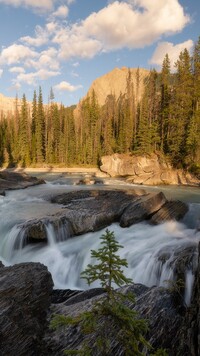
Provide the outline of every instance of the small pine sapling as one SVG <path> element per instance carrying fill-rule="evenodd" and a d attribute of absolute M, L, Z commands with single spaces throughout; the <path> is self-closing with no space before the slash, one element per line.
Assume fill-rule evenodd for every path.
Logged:
<path fill-rule="evenodd" d="M 71 325 L 80 325 L 82 333 L 86 336 L 79 350 L 66 350 L 65 354 L 88 355 L 100 355 L 107 356 L 112 354 L 113 347 L 120 348 L 125 356 L 133 355 L 138 356 L 144 355 L 140 350 L 140 347 L 151 348 L 144 336 L 147 331 L 147 323 L 144 319 L 140 319 L 136 311 L 131 308 L 135 302 L 134 295 L 131 293 L 125 294 L 121 291 L 114 288 L 132 283 L 131 279 L 125 277 L 122 269 L 128 267 L 126 259 L 122 259 L 116 254 L 119 249 L 123 247 L 115 239 L 114 232 L 110 232 L 107 228 L 106 233 L 101 236 L 101 246 L 97 251 L 91 250 L 91 256 L 97 260 L 96 265 L 89 264 L 85 270 L 80 275 L 86 280 L 89 285 L 98 280 L 106 292 L 106 298 L 100 298 L 94 304 L 91 310 L 83 313 L 76 318 L 66 317 L 62 315 L 55 316 L 51 324 L 53 328 L 70 324 Z"/>

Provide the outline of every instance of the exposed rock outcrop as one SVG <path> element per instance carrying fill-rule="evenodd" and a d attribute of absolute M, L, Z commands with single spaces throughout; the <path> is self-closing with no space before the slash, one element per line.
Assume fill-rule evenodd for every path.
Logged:
<path fill-rule="evenodd" d="M 173 169 L 171 165 L 167 162 L 160 158 L 158 155 L 154 154 L 147 156 L 140 156 L 128 154 L 114 154 L 109 156 L 104 156 L 101 158 L 102 164 L 100 168 L 102 171 L 108 174 L 112 177 L 120 177 L 118 176 L 127 177 L 128 182 L 136 184 L 155 185 L 167 184 L 180 185 L 198 185 L 200 184 L 199 180 L 187 172 L 181 170 L 177 170 Z"/>
<path fill-rule="evenodd" d="M 122 288 L 123 293 L 133 292 L 136 295 L 135 304 L 129 304 L 130 308 L 134 308 L 138 312 L 139 316 L 148 320 L 149 326 L 149 331 L 146 337 L 155 349 L 163 347 L 168 350 L 170 356 L 176 356 L 178 346 L 176 343 L 178 331 L 179 331 L 184 319 L 184 316 L 178 312 L 173 300 L 171 293 L 167 290 L 163 288 L 154 287 L 150 288 L 144 286 L 140 284 L 134 284 L 131 286 Z M 79 328 L 70 326 L 64 329 L 66 330 L 60 329 L 47 331 L 45 339 L 49 356 L 50 355 L 60 355 L 67 349 L 75 349 L 80 347 L 85 338 L 81 333 Z M 106 295 L 104 294 L 99 295 L 100 290 L 91 290 L 88 294 L 88 291 L 79 293 L 60 304 L 52 305 L 52 313 L 68 315 L 75 317 L 80 313 L 87 310 L 90 310 L 94 302 L 99 298 L 103 299 Z M 110 356 L 114 356 L 125 355 L 116 338 L 112 340 L 111 345 Z M 91 337 L 92 343 L 96 340 L 94 333 Z M 100 356 L 96 349 L 94 354 Z M 112 328 L 112 324 L 110 324 L 110 329 Z M 109 330 L 107 330 L 108 334 L 109 336 Z"/>
<path fill-rule="evenodd" d="M 43 346 L 43 337 L 47 323 L 47 313 L 50 306 L 51 296 L 53 285 L 51 276 L 46 267 L 38 263 L 26 263 L 8 267 L 0 268 L 0 316 L 0 352 L 1 356 L 12 356 L 16 355 L 25 356 L 29 355 L 34 356 L 41 355 Z"/>
<path fill-rule="evenodd" d="M 38 219 L 31 220 L 19 225 L 21 232 L 17 238 L 15 247 L 25 245 L 31 242 L 43 242 L 47 240 L 47 229 L 50 224 L 53 228 L 56 236 L 63 240 L 75 235 L 80 235 L 89 232 L 97 231 L 106 227 L 115 222 L 119 222 L 121 227 L 126 227 L 144 220 L 152 221 L 154 214 L 158 214 L 165 205 L 164 214 L 157 215 L 153 223 L 169 221 L 170 219 L 177 220 L 184 216 L 188 209 L 186 203 L 174 204 L 174 209 L 168 208 L 168 204 L 167 200 L 162 192 L 158 193 L 147 193 L 142 189 L 129 189 L 128 191 L 114 190 L 84 190 L 65 193 L 51 198 L 51 202 L 63 205 L 60 211 L 52 216 L 48 216 Z M 23 244 L 21 241 L 23 238 Z"/>
<path fill-rule="evenodd" d="M 32 186 L 42 184 L 46 183 L 45 182 L 44 180 L 33 177 L 25 173 L 22 173 L 12 172 L 4 170 L 5 171 L 0 171 L 0 195 L 5 195 L 5 190 L 22 189 Z"/>

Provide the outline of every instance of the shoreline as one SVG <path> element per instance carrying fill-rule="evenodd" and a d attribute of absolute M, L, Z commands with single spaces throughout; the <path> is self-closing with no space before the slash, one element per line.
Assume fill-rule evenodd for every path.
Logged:
<path fill-rule="evenodd" d="M 72 173 L 89 174 L 94 175 L 100 177 L 108 177 L 108 175 L 100 170 L 99 168 L 95 167 L 50 167 L 46 167 L 30 168 L 32 167 L 21 168 L 17 167 L 19 168 L 1 168 L 0 171 L 7 171 L 21 173 Z"/>

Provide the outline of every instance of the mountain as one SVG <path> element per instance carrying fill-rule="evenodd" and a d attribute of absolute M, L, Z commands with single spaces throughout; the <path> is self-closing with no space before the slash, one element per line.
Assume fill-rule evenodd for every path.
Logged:
<path fill-rule="evenodd" d="M 3 113 L 5 115 L 12 114 L 14 113 L 16 105 L 16 100 L 15 98 L 7 97 L 1 94 L 0 95 L 0 117 Z"/>
<path fill-rule="evenodd" d="M 19 110 L 20 109 L 22 101 L 21 99 L 17 99 L 17 103 L 16 100 L 16 98 L 8 97 L 7 97 L 0 93 L 0 119 L 4 116 L 8 117 L 7 118 L 11 117 L 11 115 L 15 113 L 16 107 L 16 103 Z M 27 101 L 27 104 L 30 111 L 33 103 Z"/>
<path fill-rule="evenodd" d="M 119 98 L 120 94 L 125 94 L 127 87 L 127 80 L 130 73 L 133 86 L 134 94 L 136 102 L 140 101 L 144 90 L 144 84 L 145 80 L 149 74 L 149 70 L 141 68 L 131 68 L 123 67 L 121 68 L 115 68 L 111 71 L 98 78 L 94 80 L 86 95 L 79 103 L 74 111 L 75 117 L 79 117 L 80 114 L 82 101 L 88 96 L 91 96 L 93 91 L 94 91 L 97 99 L 100 106 L 104 105 L 106 100 L 107 96 L 112 94 L 115 95 L 116 100 Z"/>

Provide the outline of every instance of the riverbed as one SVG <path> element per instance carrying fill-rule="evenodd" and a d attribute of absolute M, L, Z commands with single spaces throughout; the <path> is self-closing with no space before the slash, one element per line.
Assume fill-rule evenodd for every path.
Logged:
<path fill-rule="evenodd" d="M 60 241 L 51 225 L 47 226 L 48 244 L 34 244 L 16 248 L 15 242 L 19 232 L 18 224 L 28 220 L 54 214 L 62 208 L 58 205 L 49 203 L 47 197 L 73 190 L 88 189 L 131 189 L 135 186 L 126 183 L 123 179 L 101 178 L 97 184 L 89 186 L 77 185 L 80 179 L 84 177 L 84 174 L 52 173 L 34 173 L 35 176 L 45 179 L 46 184 L 28 188 L 24 190 L 7 191 L 5 197 L 0 197 L 0 259 L 6 265 L 30 261 L 43 263 L 47 266 L 53 277 L 55 288 L 87 289 L 86 282 L 80 278 L 80 274 L 86 267 L 88 263 L 92 263 L 90 255 L 91 249 L 98 249 L 100 242 L 100 237 L 106 229 L 72 238 L 67 238 L 66 232 L 66 240 Z M 148 286 L 157 285 L 165 285 L 166 280 L 174 279 L 172 261 L 179 250 L 192 246 L 196 246 L 196 251 L 200 237 L 198 229 L 200 214 L 200 189 L 192 187 L 176 187 L 168 186 L 150 187 L 140 186 L 139 188 L 149 191 L 163 191 L 168 199 L 178 199 L 189 203 L 189 211 L 181 222 L 172 221 L 156 226 L 150 226 L 146 221 L 127 228 L 122 228 L 116 223 L 109 226 L 109 231 L 114 231 L 116 239 L 124 246 L 119 252 L 120 256 L 128 260 L 128 268 L 124 271 L 127 277 L 132 278 L 134 282 L 144 284 Z M 194 271 L 188 267 L 185 277 L 187 286 L 185 298 L 189 301 L 194 275 Z M 164 263 L 159 258 L 161 253 L 169 254 L 169 259 Z M 98 286 L 97 282 L 92 287 Z"/>

